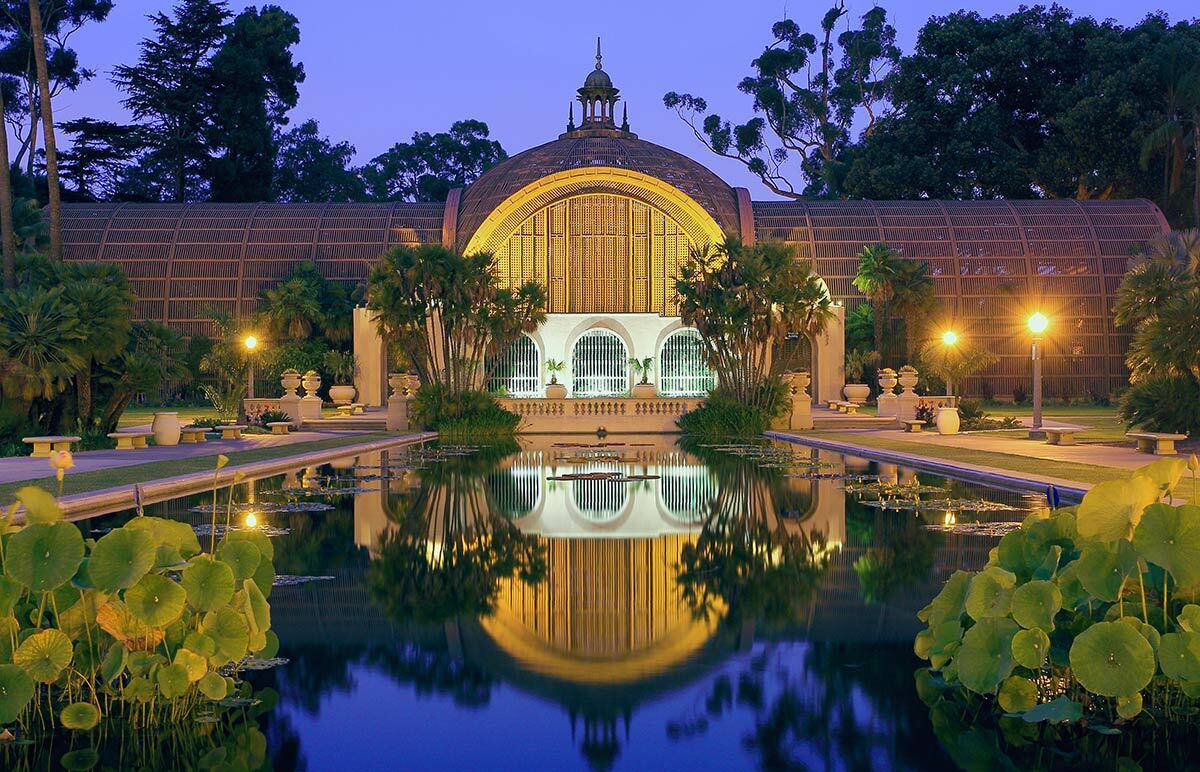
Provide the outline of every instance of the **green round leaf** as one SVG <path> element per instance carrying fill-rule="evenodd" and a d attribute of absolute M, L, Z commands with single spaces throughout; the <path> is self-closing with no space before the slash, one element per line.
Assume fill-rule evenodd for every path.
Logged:
<path fill-rule="evenodd" d="M 1150 643 L 1132 627 L 1118 622 L 1098 622 L 1077 636 L 1069 651 L 1069 662 L 1076 678 L 1084 688 L 1093 693 L 1111 697 L 1127 696 L 1140 692 L 1150 681 L 1156 670 L 1155 656 Z"/>
<path fill-rule="evenodd" d="M 917 614 L 920 620 L 928 623 L 930 628 L 934 628 L 946 621 L 959 622 L 964 606 L 966 595 L 972 574 L 962 571 L 956 571 L 945 583 L 942 589 L 934 599 Z"/>
<path fill-rule="evenodd" d="M 1178 624 L 1180 628 L 1186 631 L 1200 633 L 1200 605 L 1192 604 L 1186 604 L 1182 609 L 1178 617 Z M 4 611 L 1 607 L 0 611 Z"/>
<path fill-rule="evenodd" d="M 110 646 L 101 663 L 100 672 L 101 676 L 105 682 L 111 682 L 121 675 L 125 670 L 128 656 L 128 651 L 122 642 L 118 641 Z"/>
<path fill-rule="evenodd" d="M 199 611 L 208 612 L 227 605 L 235 592 L 235 581 L 234 572 L 229 565 L 205 555 L 200 555 L 191 559 L 187 568 L 182 571 L 181 583 L 186 593 L 188 605 Z"/>
<path fill-rule="evenodd" d="M 255 583 L 264 597 L 269 598 L 272 592 L 276 574 L 274 568 L 273 564 L 270 560 L 262 559 L 259 563 L 252 578 Z"/>
<path fill-rule="evenodd" d="M 78 528 L 70 523 L 58 522 L 51 524 L 38 524 L 30 525 L 9 537 L 5 550 L 5 567 L 9 576 L 35 592 L 51 591 L 66 583 L 74 576 L 84 556 L 84 542 Z"/>
<path fill-rule="evenodd" d="M 1120 717 L 1127 720 L 1135 717 L 1141 713 L 1143 708 L 1143 699 L 1141 694 L 1138 693 L 1130 696 L 1118 697 L 1116 701 L 1117 712 Z"/>
<path fill-rule="evenodd" d="M 971 577 L 965 603 L 966 612 L 975 620 L 1007 616 L 1010 609 L 1013 591 L 990 573 L 984 572 Z"/>
<path fill-rule="evenodd" d="M 0 666 L 0 724 L 6 724 L 14 722 L 21 712 L 32 699 L 35 692 L 35 683 L 24 669 L 16 665 L 6 664 Z"/>
<path fill-rule="evenodd" d="M 224 540 L 225 543 L 236 542 L 246 542 L 254 545 L 265 559 L 272 562 L 274 558 L 274 547 L 270 537 L 261 531 L 255 530 L 239 530 L 227 534 Z"/>
<path fill-rule="evenodd" d="M 1200 634 L 1189 632 L 1163 634 L 1158 649 L 1159 664 L 1164 674 L 1169 678 L 1181 680 L 1200 681 Z"/>
<path fill-rule="evenodd" d="M 1160 495 L 1164 495 L 1172 491 L 1176 486 L 1187 468 L 1187 464 L 1183 459 L 1175 458 L 1161 458 L 1134 471 L 1134 475 L 1150 479 L 1159 489 Z"/>
<path fill-rule="evenodd" d="M 197 632 L 189 632 L 185 638 L 184 642 L 184 646 L 188 649 L 207 658 L 212 657 L 216 652 L 216 644 L 214 640 L 208 636 Z"/>
<path fill-rule="evenodd" d="M 271 627 L 270 607 L 265 597 L 253 580 L 247 580 L 243 582 L 246 598 L 246 611 L 252 632 L 259 632 L 265 634 Z"/>
<path fill-rule="evenodd" d="M 227 540 L 219 544 L 216 555 L 221 561 L 229 565 L 238 581 L 249 579 L 253 576 L 262 558 L 262 554 L 255 545 L 247 541 L 231 541 Z"/>
<path fill-rule="evenodd" d="M 1190 505 L 1174 507 L 1167 504 L 1157 503 L 1146 508 L 1133 536 L 1133 544 L 1139 555 L 1169 572 L 1179 586 L 1190 586 L 1200 583 L 1200 506 Z"/>
<path fill-rule="evenodd" d="M 72 644 L 67 635 L 56 629 L 48 629 L 37 633 L 24 640 L 13 654 L 13 662 L 26 671 L 31 678 L 42 683 L 50 683 L 56 680 L 71 661 L 73 655 Z"/>
<path fill-rule="evenodd" d="M 1106 544 L 1095 543 L 1085 546 L 1075 564 L 1075 574 L 1087 592 L 1101 600 L 1115 601 L 1125 579 L 1137 571 L 1137 557 L 1130 543 L 1123 541 Z"/>
<path fill-rule="evenodd" d="M 1017 663 L 1026 668 L 1033 669 L 1041 668 L 1046 662 L 1050 649 L 1050 641 L 1046 632 L 1040 628 L 1032 628 L 1019 631 L 1014 635 L 1011 646 L 1012 654 Z"/>
<path fill-rule="evenodd" d="M 95 705 L 83 702 L 77 702 L 69 705 L 62 710 L 60 718 L 62 724 L 66 729 L 84 731 L 93 729 L 100 721 L 100 711 Z"/>
<path fill-rule="evenodd" d="M 36 486 L 27 486 L 18 490 L 15 495 L 22 505 L 25 513 L 25 521 L 30 524 L 59 522 L 63 519 L 63 515 L 55 497 L 50 493 Z"/>
<path fill-rule="evenodd" d="M 87 571 L 94 585 L 103 592 L 111 593 L 132 587 L 153 567 L 156 555 L 155 546 L 151 538 L 145 531 L 121 528 L 110 532 L 97 541 L 88 561 Z"/>
<path fill-rule="evenodd" d="M 98 752 L 92 748 L 82 748 L 66 753 L 61 757 L 60 763 L 65 771 L 70 772 L 85 772 L 94 768 L 99 764 L 100 758 Z"/>
<path fill-rule="evenodd" d="M 1012 640 L 1019 628 L 1012 620 L 997 618 L 987 618 L 980 621 L 964 634 L 962 645 L 955 659 L 959 680 L 969 689 L 981 694 L 993 694 L 1002 680 L 1009 676 L 1015 665 L 1011 652 Z"/>
<path fill-rule="evenodd" d="M 247 623 L 244 616 L 231 608 L 223 608 L 205 615 L 200 632 L 214 641 L 217 650 L 212 661 L 217 665 L 240 660 L 246 656 L 249 634 Z"/>
<path fill-rule="evenodd" d="M 122 528 L 143 530 L 148 533 L 156 546 L 164 546 L 176 552 L 184 559 L 188 558 L 201 552 L 198 539 L 192 527 L 186 523 L 154 517 L 143 517 L 134 518 L 127 522 Z"/>
<path fill-rule="evenodd" d="M 1029 582 L 1017 588 L 1013 593 L 1011 609 L 1013 619 L 1026 629 L 1038 628 L 1049 631 L 1054 629 L 1054 617 L 1062 607 L 1062 594 L 1053 582 L 1040 580 Z"/>
<path fill-rule="evenodd" d="M 172 664 L 159 669 L 156 675 L 156 683 L 161 694 L 168 699 L 174 699 L 181 696 L 187 692 L 189 685 L 188 673 L 186 668 L 179 664 Z"/>
<path fill-rule="evenodd" d="M 215 701 L 223 700 L 227 694 L 227 685 L 225 680 L 222 676 L 215 672 L 210 672 L 201 678 L 198 684 L 198 690 L 209 699 Z"/>
<path fill-rule="evenodd" d="M 193 683 L 199 681 L 208 671 L 208 664 L 206 658 L 199 654 L 185 648 L 181 648 L 176 653 L 173 664 L 182 666 L 185 670 L 187 674 L 188 682 Z"/>
<path fill-rule="evenodd" d="M 122 698 L 127 701 L 132 702 L 146 703 L 155 697 L 155 687 L 148 677 L 144 676 L 140 676 L 132 678 L 122 691 Z"/>
<path fill-rule="evenodd" d="M 1023 713 L 1033 708 L 1037 703 L 1037 690 L 1034 682 L 1019 676 L 1010 676 L 1002 682 L 998 695 L 998 701 L 1002 709 L 1010 713 Z"/>
<path fill-rule="evenodd" d="M 1161 495 L 1158 483 L 1146 477 L 1135 475 L 1131 478 L 1098 483 L 1089 490 L 1078 507 L 1076 521 L 1080 539 L 1107 542 L 1129 538 L 1146 508 L 1158 501 Z"/>
<path fill-rule="evenodd" d="M 129 612 L 136 620 L 152 627 L 164 627 L 175 621 L 183 612 L 186 596 L 184 589 L 174 582 L 165 577 L 154 574 L 147 574 L 134 586 L 125 592 L 125 603 Z"/>

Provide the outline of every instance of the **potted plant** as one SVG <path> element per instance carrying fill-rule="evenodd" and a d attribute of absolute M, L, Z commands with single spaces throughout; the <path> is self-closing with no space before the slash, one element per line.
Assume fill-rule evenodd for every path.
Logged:
<path fill-rule="evenodd" d="M 356 390 L 352 384 L 357 372 L 357 364 L 353 353 L 332 350 L 325 353 L 323 363 L 325 368 L 333 379 L 334 385 L 329 386 L 329 395 L 332 402 L 339 405 L 352 404 L 356 395 Z"/>
<path fill-rule="evenodd" d="M 879 362 L 880 358 L 879 352 L 865 349 L 852 349 L 846 353 L 845 366 L 845 373 L 847 382 L 843 389 L 843 393 L 847 401 L 861 404 L 866 402 L 870 395 L 870 386 L 862 382 L 865 370 L 870 366 Z"/>
<path fill-rule="evenodd" d="M 545 394 L 547 399 L 562 399 L 566 397 L 566 387 L 557 381 L 557 374 L 564 371 L 565 367 L 565 362 L 560 360 L 550 359 L 545 362 L 546 369 L 550 376 L 550 381 L 545 388 Z"/>
<path fill-rule="evenodd" d="M 653 357 L 647 357 L 642 359 L 630 358 L 628 361 L 635 374 L 640 377 L 640 381 L 631 387 L 631 395 L 635 398 L 643 399 L 656 397 L 657 393 L 655 385 L 650 383 L 648 379 L 653 367 Z"/>

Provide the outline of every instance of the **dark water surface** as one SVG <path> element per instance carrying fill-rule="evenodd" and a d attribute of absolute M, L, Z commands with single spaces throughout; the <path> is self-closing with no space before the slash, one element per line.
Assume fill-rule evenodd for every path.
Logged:
<path fill-rule="evenodd" d="M 997 536 L 972 530 L 972 521 L 1018 521 L 1041 501 L 1021 494 L 990 489 L 795 446 L 776 446 L 789 455 L 708 449 L 689 454 L 659 439 L 615 438 L 608 448 L 556 447 L 557 439 L 531 441 L 518 451 L 394 449 L 235 487 L 233 521 L 273 530 L 277 573 L 293 578 L 269 597 L 285 664 L 251 677 L 269 698 L 257 721 L 274 768 L 282 770 L 462 769 L 698 769 L 931 770 L 955 768 L 932 732 L 929 711 L 914 691 L 916 614 L 954 570 L 980 568 Z M 878 492 L 845 490 L 873 483 L 871 476 L 927 489 L 899 499 L 947 502 L 920 508 L 870 506 Z M 208 525 L 208 495 L 148 507 L 152 513 Z M 598 472 L 636 479 L 547 479 Z M 122 522 L 131 512 L 92 520 L 97 529 Z M 298 505 L 331 505 L 322 511 L 277 511 Z"/>

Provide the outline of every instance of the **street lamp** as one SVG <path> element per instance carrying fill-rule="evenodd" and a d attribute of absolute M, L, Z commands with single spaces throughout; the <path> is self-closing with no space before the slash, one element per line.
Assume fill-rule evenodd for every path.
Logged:
<path fill-rule="evenodd" d="M 1033 412 L 1032 427 L 1030 433 L 1031 438 L 1038 439 L 1042 437 L 1042 339 L 1050 321 L 1042 312 L 1036 312 L 1028 318 L 1028 327 L 1032 334 L 1031 355 L 1033 370 Z"/>
<path fill-rule="evenodd" d="M 247 352 L 248 370 L 248 378 L 247 399 L 254 399 L 254 368 L 252 355 L 257 348 L 259 343 L 258 339 L 253 335 L 246 335 L 242 342 Z"/>
<path fill-rule="evenodd" d="M 942 335 L 941 339 L 944 346 L 951 348 L 957 344 L 958 340 L 958 334 L 952 330 L 946 330 Z M 953 381 L 947 380 L 947 396 L 953 396 L 954 386 Z M 947 359 L 946 364 L 949 365 L 949 352 L 947 352 Z"/>

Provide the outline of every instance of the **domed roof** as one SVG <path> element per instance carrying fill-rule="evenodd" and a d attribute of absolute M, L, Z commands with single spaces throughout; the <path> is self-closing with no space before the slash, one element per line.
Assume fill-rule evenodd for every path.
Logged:
<path fill-rule="evenodd" d="M 691 198 L 712 216 L 723 231 L 738 233 L 737 197 L 731 187 L 703 165 L 675 151 L 640 139 L 627 131 L 592 129 L 570 132 L 553 141 L 512 156 L 486 172 L 465 190 L 459 212 L 457 240 L 460 249 L 464 249 L 477 229 L 492 211 L 513 194 L 531 183 L 558 172 L 585 167 L 613 167 L 637 171 L 672 185 Z"/>
<path fill-rule="evenodd" d="M 609 75 L 603 69 L 597 68 L 589 73 L 584 82 L 583 88 L 587 89 L 602 88 L 612 88 L 613 84 Z"/>

